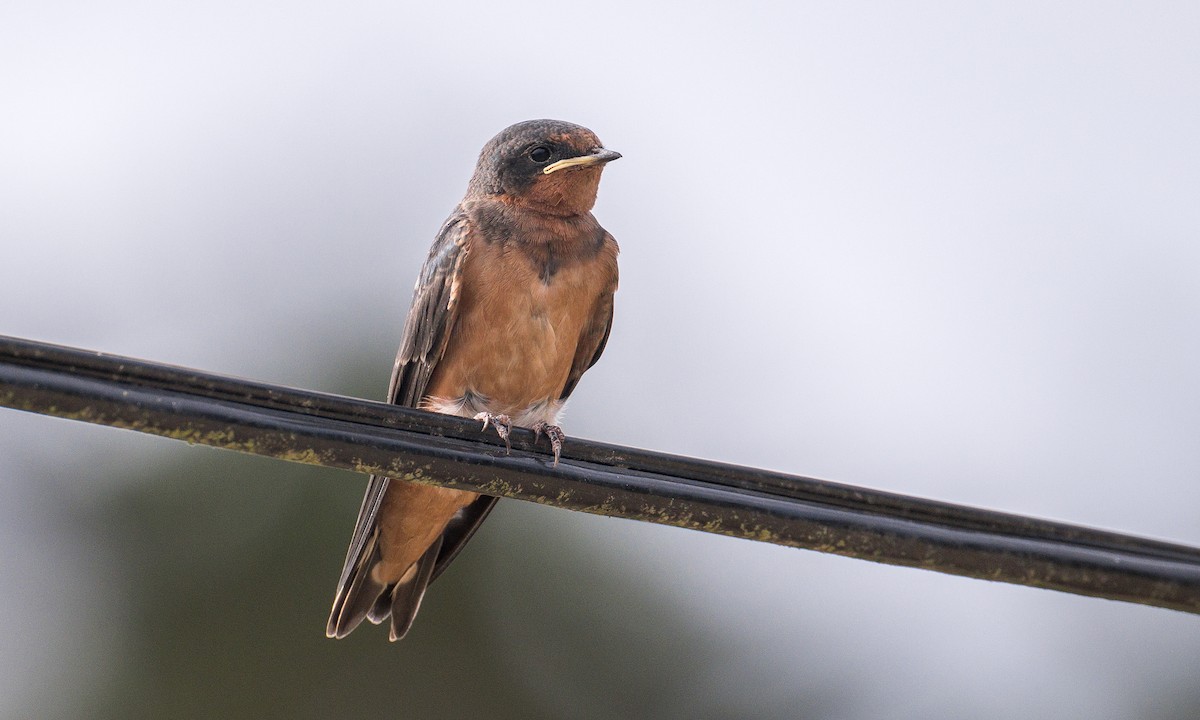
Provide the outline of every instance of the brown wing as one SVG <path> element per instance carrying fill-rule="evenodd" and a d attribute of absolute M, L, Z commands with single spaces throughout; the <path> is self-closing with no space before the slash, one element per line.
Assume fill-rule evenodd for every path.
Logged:
<path fill-rule="evenodd" d="M 388 477 L 372 475 L 370 479 L 347 554 L 327 628 L 329 637 L 344 637 L 366 617 L 378 623 L 397 609 L 391 602 L 400 598 L 400 610 L 409 617 L 400 629 L 402 635 L 419 604 L 425 585 L 440 573 L 491 510 L 496 498 L 483 497 L 463 509 L 449 525 L 440 542 L 435 544 L 405 581 L 410 587 L 393 592 L 371 577 L 371 569 L 379 560 L 377 525 L 379 508 L 389 484 Z M 448 219 L 437 236 L 418 280 L 389 386 L 389 402 L 415 408 L 423 397 L 435 367 L 442 356 L 457 316 L 463 262 L 468 252 L 469 222 L 460 209 Z"/>
<path fill-rule="evenodd" d="M 615 262 L 616 252 L 616 241 L 606 233 L 606 241 L 612 254 L 611 285 L 596 301 L 591 320 L 584 328 L 577 346 L 571 369 L 559 399 L 564 400 L 572 393 L 583 374 L 598 361 L 605 347 L 610 333 L 613 316 L 613 297 L 617 288 L 618 276 Z"/>
<path fill-rule="evenodd" d="M 466 257 L 470 226 L 466 215 L 457 210 L 445 223 L 436 238 L 416 284 L 414 295 L 395 362 L 388 392 L 388 402 L 409 407 L 416 407 L 422 398 L 434 369 L 443 354 L 457 314 L 463 263 Z"/>

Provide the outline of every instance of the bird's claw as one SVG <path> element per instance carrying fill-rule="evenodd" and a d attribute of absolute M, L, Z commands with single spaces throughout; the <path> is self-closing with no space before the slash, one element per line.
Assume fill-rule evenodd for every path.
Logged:
<path fill-rule="evenodd" d="M 566 436 L 561 427 L 547 423 L 543 421 L 540 421 L 531 427 L 535 435 L 535 443 L 544 433 L 551 443 L 554 459 L 554 466 L 558 465 L 562 447 Z"/>
<path fill-rule="evenodd" d="M 506 453 L 511 452 L 510 432 L 512 425 L 511 418 L 505 414 L 494 414 L 487 412 L 481 412 L 474 416 L 474 419 L 482 421 L 483 425 L 481 430 L 485 432 L 490 424 L 494 427 L 498 436 L 505 442 L 506 448 Z"/>

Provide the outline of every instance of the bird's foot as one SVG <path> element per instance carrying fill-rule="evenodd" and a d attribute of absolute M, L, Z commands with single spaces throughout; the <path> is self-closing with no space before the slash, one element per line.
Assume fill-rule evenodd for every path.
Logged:
<path fill-rule="evenodd" d="M 510 433 L 512 425 L 511 418 L 505 414 L 493 414 L 487 411 L 478 413 L 474 417 L 475 420 L 480 420 L 483 424 L 482 431 L 486 431 L 490 423 L 495 429 L 498 436 L 505 442 L 506 448 L 506 453 L 511 452 Z"/>
<path fill-rule="evenodd" d="M 540 421 L 533 425 L 531 429 L 535 434 L 535 442 L 544 433 L 550 441 L 553 453 L 555 467 L 558 464 L 563 443 L 566 437 L 561 427 L 547 423 L 543 421 Z"/>

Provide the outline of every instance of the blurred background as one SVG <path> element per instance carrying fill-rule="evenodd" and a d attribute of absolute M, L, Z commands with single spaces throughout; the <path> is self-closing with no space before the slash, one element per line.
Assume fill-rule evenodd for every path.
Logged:
<path fill-rule="evenodd" d="M 1200 42 L 1200 7 L 1193 3 L 994 2 L 665 4 L 145 2 L 42 2 L 0 9 L 0 332 L 307 388 L 381 399 L 416 273 L 441 222 L 461 196 L 481 145 L 510 122 L 546 116 L 585 124 L 626 157 L 606 171 L 596 215 L 622 244 L 622 282 L 609 350 L 575 392 L 565 428 L 576 436 L 728 461 L 1194 544 L 1200 543 Z M 6 410 L 0 416 L 0 613 L 9 620 L 0 653 L 0 718 L 494 717 L 499 718 L 1194 718 L 1200 715 L 1200 617 L 984 582 L 505 501 L 429 595 L 411 636 L 397 645 L 368 625 L 340 643 L 323 638 L 324 622 L 366 479 Z"/>

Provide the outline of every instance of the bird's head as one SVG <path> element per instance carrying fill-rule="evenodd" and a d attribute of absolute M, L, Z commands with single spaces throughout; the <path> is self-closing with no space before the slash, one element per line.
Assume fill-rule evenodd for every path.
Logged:
<path fill-rule="evenodd" d="M 479 197 L 490 196 L 537 211 L 557 215 L 574 215 L 588 212 L 594 205 L 602 170 L 607 163 L 622 156 L 618 153 L 605 149 L 595 134 L 582 126 L 555 120 L 532 120 L 515 124 L 500 132 L 484 146 L 469 187 L 469 195 Z"/>

